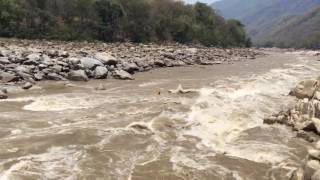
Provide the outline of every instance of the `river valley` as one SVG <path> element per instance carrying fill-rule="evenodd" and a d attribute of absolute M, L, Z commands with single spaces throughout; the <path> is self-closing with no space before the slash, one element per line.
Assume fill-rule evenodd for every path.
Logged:
<path fill-rule="evenodd" d="M 312 144 L 296 137 L 291 129 L 282 125 L 263 125 L 263 118 L 282 109 L 295 100 L 287 94 L 301 80 L 320 76 L 320 61 L 302 52 L 265 51 L 266 56 L 250 60 L 226 64 L 204 66 L 200 65 L 157 69 L 136 74 L 134 81 L 105 80 L 92 80 L 88 82 L 41 81 L 27 91 L 21 89 L 12 92 L 8 99 L 0 100 L 0 179 L 64 179 L 171 180 L 189 179 L 200 180 L 224 179 L 249 180 L 290 179 L 294 170 L 300 166 Z M 180 85 L 193 91 L 185 94 L 172 94 L 167 91 L 176 89 Z M 95 89 L 102 84 L 106 90 Z"/>

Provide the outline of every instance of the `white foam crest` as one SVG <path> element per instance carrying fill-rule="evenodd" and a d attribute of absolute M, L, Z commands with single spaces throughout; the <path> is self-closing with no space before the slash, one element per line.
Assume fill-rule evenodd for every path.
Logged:
<path fill-rule="evenodd" d="M 164 83 L 160 81 L 154 82 L 156 81 L 151 81 L 149 82 L 145 82 L 138 85 L 140 87 L 149 87 L 158 85 Z"/>
<path fill-rule="evenodd" d="M 80 171 L 77 165 L 77 161 L 82 157 L 83 153 L 72 150 L 66 148 L 58 147 L 51 147 L 46 153 L 21 157 L 17 159 L 13 159 L 0 164 L 0 169 L 2 173 L 0 173 L 0 180 L 7 180 L 20 179 L 20 177 L 25 178 L 25 177 L 45 179 L 76 179 L 77 175 Z M 6 163 L 15 163 L 8 169 L 4 171 L 4 167 Z"/>
<path fill-rule="evenodd" d="M 79 109 L 92 108 L 101 104 L 105 102 L 107 98 L 99 98 L 87 95 L 88 94 L 73 94 L 69 93 L 71 94 L 62 94 L 45 96 L 35 97 L 33 98 L 33 102 L 29 104 L 24 106 L 23 109 L 31 111 L 55 111 L 70 110 Z"/>
<path fill-rule="evenodd" d="M 190 167 L 190 168 L 199 170 L 200 171 L 206 171 L 209 169 L 213 169 L 215 174 L 218 176 L 226 177 L 228 175 L 232 175 L 233 178 L 237 180 L 244 180 L 241 176 L 237 171 L 233 171 L 229 169 L 218 164 L 216 164 L 211 161 L 209 161 L 207 157 L 213 156 L 216 154 L 208 154 L 204 156 L 199 153 L 191 154 L 186 154 L 182 148 L 178 147 L 173 149 L 171 153 L 172 155 L 169 161 L 173 163 L 173 169 L 174 171 L 183 173 L 184 171 L 184 166 Z"/>
<path fill-rule="evenodd" d="M 274 69 L 264 74 L 257 76 L 253 76 L 247 80 L 249 78 L 236 78 L 232 81 L 228 80 L 220 80 L 215 88 L 208 87 L 200 89 L 200 94 L 196 102 L 192 107 L 187 119 L 188 123 L 191 124 L 190 128 L 184 131 L 183 134 L 199 137 L 202 143 L 198 145 L 200 149 L 203 146 L 210 147 L 217 152 L 225 152 L 237 157 L 246 158 L 253 161 L 262 162 L 271 162 L 269 163 L 279 162 L 287 158 L 285 153 L 280 153 L 289 150 L 282 146 L 275 144 L 266 144 L 265 149 L 274 149 L 274 152 L 265 152 L 263 148 L 254 148 L 257 147 L 264 147 L 260 144 L 256 144 L 252 142 L 247 143 L 248 148 L 244 148 L 236 143 L 240 135 L 246 130 L 263 125 L 263 119 L 266 115 L 270 115 L 278 106 L 278 108 L 291 98 L 287 96 L 291 88 L 300 80 L 311 75 L 319 74 L 319 68 L 314 67 L 312 68 L 305 63 L 300 66 L 289 66 L 283 69 Z M 319 66 L 319 63 L 311 66 Z"/>

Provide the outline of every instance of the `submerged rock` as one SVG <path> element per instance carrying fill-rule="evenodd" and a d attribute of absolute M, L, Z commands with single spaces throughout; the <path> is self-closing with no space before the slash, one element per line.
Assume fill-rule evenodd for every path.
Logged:
<path fill-rule="evenodd" d="M 22 89 L 26 89 L 25 90 L 29 89 L 33 86 L 30 82 L 26 82 L 22 87 Z"/>
<path fill-rule="evenodd" d="M 100 91 L 106 90 L 107 89 L 103 84 L 99 84 L 99 86 L 95 87 L 95 90 Z"/>

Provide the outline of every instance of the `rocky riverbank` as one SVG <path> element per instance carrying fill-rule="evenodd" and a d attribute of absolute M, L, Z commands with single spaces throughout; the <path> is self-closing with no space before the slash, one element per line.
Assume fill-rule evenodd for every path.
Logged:
<path fill-rule="evenodd" d="M 295 172 L 292 179 L 303 180 L 320 180 L 320 76 L 316 79 L 311 79 L 305 80 L 300 83 L 288 94 L 296 98 L 296 102 L 289 107 L 285 110 L 264 119 L 264 124 L 283 124 L 290 127 L 297 132 L 297 137 L 302 138 L 312 144 L 314 148 L 309 150 L 306 158 L 303 162 L 302 167 Z M 318 52 L 312 52 L 307 55 L 311 55 L 319 57 L 320 53 Z"/>
<path fill-rule="evenodd" d="M 154 68 L 193 65 L 210 65 L 226 63 L 230 63 L 241 60 L 254 59 L 258 56 L 264 55 L 260 51 L 251 49 L 240 48 L 228 49 L 197 47 L 193 47 L 177 44 L 164 45 L 148 44 L 114 43 L 113 44 L 99 43 L 58 42 L 42 41 L 1 39 L 0 44 L 0 84 L 2 85 L 0 98 L 7 98 L 4 85 L 18 85 L 25 89 L 30 89 L 35 82 L 45 80 L 53 80 L 58 81 L 62 80 L 83 81 L 87 81 L 90 79 L 107 79 L 112 78 L 126 80 L 134 80 L 133 73 L 147 71 Z"/>

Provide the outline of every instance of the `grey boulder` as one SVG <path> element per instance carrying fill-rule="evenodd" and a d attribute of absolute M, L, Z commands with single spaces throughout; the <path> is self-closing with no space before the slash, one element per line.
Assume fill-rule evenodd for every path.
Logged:
<path fill-rule="evenodd" d="M 97 66 L 94 71 L 93 75 L 95 79 L 103 79 L 107 77 L 108 75 L 108 69 L 105 67 L 101 66 Z"/>
<path fill-rule="evenodd" d="M 25 90 L 29 89 L 33 86 L 30 82 L 26 82 L 22 87 L 22 89 L 26 89 Z"/>
<path fill-rule="evenodd" d="M 133 63 L 123 63 L 123 70 L 131 74 L 132 74 L 136 71 L 139 71 L 139 66 L 138 68 L 137 64 L 132 62 Z"/>
<path fill-rule="evenodd" d="M 123 70 L 115 70 L 113 74 L 113 77 L 117 79 L 126 80 L 133 80 L 134 78 L 133 79 L 132 75 L 127 72 Z"/>
<path fill-rule="evenodd" d="M 93 58 L 89 58 L 85 57 L 86 58 L 82 58 L 81 61 L 80 59 L 81 63 L 85 69 L 89 69 L 92 70 L 96 67 L 99 66 L 103 66 L 103 64 L 98 60 Z"/>
<path fill-rule="evenodd" d="M 70 80 L 77 81 L 88 81 L 89 79 L 84 70 L 73 70 L 75 71 L 70 71 L 68 75 L 68 79 Z"/>
<path fill-rule="evenodd" d="M 299 99 L 309 98 L 309 99 L 313 97 L 316 90 L 316 85 L 317 87 L 318 81 L 316 80 L 307 80 L 300 82 L 290 93 L 290 95 L 297 97 Z"/>
<path fill-rule="evenodd" d="M 110 54 L 108 53 L 97 53 L 95 56 L 96 59 L 100 60 L 103 64 L 110 65 L 117 65 L 119 62 L 119 60 Z"/>
<path fill-rule="evenodd" d="M 61 81 L 62 79 L 62 81 L 66 80 L 64 77 L 56 73 L 51 73 L 47 74 L 46 78 L 49 80 Z"/>

